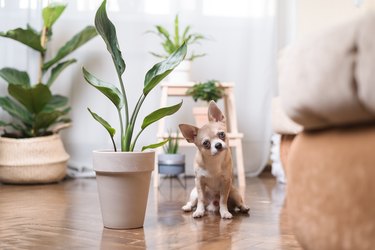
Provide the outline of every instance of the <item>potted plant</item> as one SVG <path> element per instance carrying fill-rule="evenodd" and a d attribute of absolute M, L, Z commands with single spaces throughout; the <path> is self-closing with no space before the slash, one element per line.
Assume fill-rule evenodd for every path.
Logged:
<path fill-rule="evenodd" d="M 207 39 L 202 34 L 198 33 L 190 33 L 191 26 L 189 25 L 184 28 L 180 27 L 179 17 L 180 16 L 176 15 L 174 21 L 174 27 L 172 32 L 170 32 L 164 27 L 160 25 L 156 25 L 154 31 L 147 31 L 151 33 L 158 35 L 162 40 L 161 44 L 164 51 L 161 53 L 149 52 L 155 57 L 164 59 L 171 55 L 175 51 L 185 42 L 188 46 L 189 45 L 199 44 L 201 40 Z M 196 54 L 193 50 L 185 59 L 174 71 L 169 77 L 169 81 L 176 83 L 190 82 L 190 78 L 191 62 L 197 58 L 205 56 L 205 54 Z"/>
<path fill-rule="evenodd" d="M 176 132 L 174 136 L 171 132 L 168 135 L 168 142 L 163 146 L 164 152 L 164 154 L 159 154 L 158 157 L 158 164 L 159 172 L 160 174 L 164 174 L 170 176 L 177 176 L 185 172 L 185 155 L 181 154 L 178 153 L 179 146 L 179 142 L 178 133 L 177 134 Z"/>
<path fill-rule="evenodd" d="M 0 181 L 6 183 L 46 183 L 60 181 L 66 175 L 66 164 L 69 157 L 65 151 L 58 131 L 68 125 L 70 121 L 67 116 L 70 110 L 67 97 L 51 93 L 51 87 L 60 74 L 70 65 L 76 62 L 76 59 L 64 59 L 71 53 L 97 35 L 94 26 L 88 26 L 74 36 L 58 50 L 56 55 L 47 60 L 48 43 L 52 38 L 52 29 L 53 25 L 64 11 L 66 6 L 57 4 L 48 6 L 42 9 L 43 25 L 40 33 L 28 25 L 27 28 L 18 28 L 4 32 L 0 32 L 1 37 L 9 38 L 19 42 L 38 52 L 39 58 L 38 78 L 32 82 L 27 72 L 8 67 L 0 69 L 0 76 L 8 85 L 8 96 L 0 96 L 0 107 L 9 114 L 11 119 L 0 120 L 0 126 L 3 130 L 0 140 Z"/>
<path fill-rule="evenodd" d="M 118 114 L 121 137 L 120 147 L 117 147 L 114 138 L 116 131 L 105 119 L 88 109 L 94 119 L 102 125 L 108 132 L 113 144 L 113 150 L 98 150 L 93 152 L 93 164 L 97 179 L 99 196 L 104 226 L 108 228 L 119 229 L 125 229 L 138 228 L 143 226 L 147 202 L 151 173 L 154 167 L 155 152 L 143 150 L 156 148 L 165 144 L 168 140 L 142 147 L 141 151 L 136 151 L 136 142 L 143 131 L 150 125 L 166 116 L 172 115 L 180 109 L 182 101 L 178 104 L 158 109 L 148 115 L 144 118 L 138 133 L 134 135 L 135 127 L 139 112 L 147 96 L 186 56 L 187 47 L 185 43 L 166 59 L 155 65 L 146 73 L 141 94 L 137 102 L 134 106 L 133 112 L 129 113 L 130 108 L 127 97 L 128 93 L 122 79 L 122 75 L 125 70 L 125 63 L 118 42 L 115 27 L 108 17 L 106 10 L 106 0 L 104 0 L 96 12 L 95 21 L 95 27 L 105 43 L 113 61 L 118 79 L 119 88 L 113 84 L 103 82 L 83 68 L 84 79 L 108 98 L 114 105 Z"/>
<path fill-rule="evenodd" d="M 193 107 L 193 114 L 195 118 L 196 126 L 201 127 L 208 122 L 207 116 L 208 108 L 208 104 L 212 99 L 216 102 L 224 96 L 224 90 L 220 86 L 219 81 L 215 80 L 207 80 L 209 81 L 196 83 L 190 88 L 188 89 L 186 94 L 192 96 L 195 102 L 200 100 L 206 102 L 207 106 Z"/>

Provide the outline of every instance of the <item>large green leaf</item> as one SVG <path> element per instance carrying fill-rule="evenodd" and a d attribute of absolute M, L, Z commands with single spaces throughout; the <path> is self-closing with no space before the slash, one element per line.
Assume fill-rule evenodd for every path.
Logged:
<path fill-rule="evenodd" d="M 42 111 L 43 112 L 51 112 L 63 107 L 67 105 L 68 99 L 67 97 L 59 95 L 53 95 L 50 100 L 45 106 Z M 65 115 L 65 111 L 64 110 L 60 112 L 63 112 Z"/>
<path fill-rule="evenodd" d="M 82 69 L 85 80 L 91 85 L 97 89 L 110 99 L 117 108 L 119 110 L 123 107 L 124 103 L 124 100 L 122 95 L 118 88 L 117 88 L 113 85 L 109 83 L 106 83 L 97 78 L 89 72 L 83 67 Z"/>
<path fill-rule="evenodd" d="M 38 132 L 38 130 L 43 129 L 45 130 L 57 121 L 58 118 L 63 115 L 62 112 L 58 111 L 54 111 L 50 112 L 42 112 L 38 113 L 35 117 L 34 129 Z"/>
<path fill-rule="evenodd" d="M 144 83 L 144 87 L 143 91 L 144 95 L 146 95 L 162 80 L 176 67 L 178 66 L 181 61 L 185 58 L 187 51 L 187 47 L 185 43 L 183 43 L 180 48 L 179 48 L 165 60 L 153 66 L 147 73 L 145 77 Z"/>
<path fill-rule="evenodd" d="M 57 4 L 52 4 L 48 6 L 42 9 L 42 15 L 44 23 L 44 27 L 45 25 L 49 29 L 60 16 L 65 9 L 66 7 L 65 5 Z"/>
<path fill-rule="evenodd" d="M 36 114 L 40 112 L 50 100 L 52 96 L 51 92 L 47 86 L 42 84 L 38 84 L 30 88 L 26 88 L 22 86 L 13 84 L 9 84 L 8 89 L 9 94 L 26 107 L 26 109 L 32 113 Z"/>
<path fill-rule="evenodd" d="M 183 102 L 181 99 L 181 102 L 175 105 L 167 107 L 161 108 L 153 112 L 145 117 L 141 126 L 142 130 L 144 129 L 151 124 L 167 116 L 171 115 L 175 113 L 181 108 Z"/>
<path fill-rule="evenodd" d="M 1 77 L 6 81 L 9 83 L 20 85 L 27 87 L 30 87 L 30 79 L 28 73 L 24 71 L 20 71 L 16 69 L 12 68 L 2 68 L 0 71 L 0 77 Z"/>
<path fill-rule="evenodd" d="M 35 32 L 35 30 L 29 27 L 26 29 L 19 28 L 12 30 L 10 30 L 5 33 L 4 32 L 0 32 L 0 36 L 7 37 L 22 43 L 38 51 L 43 52 L 46 50 L 41 46 L 40 38 L 40 34 Z"/>
<path fill-rule="evenodd" d="M 47 82 L 47 86 L 49 86 L 49 88 L 52 84 L 63 70 L 70 65 L 76 62 L 76 59 L 73 59 L 69 60 L 59 63 L 56 67 L 52 68 L 50 77 L 48 81 Z"/>
<path fill-rule="evenodd" d="M 68 41 L 64 46 L 59 49 L 55 57 L 43 65 L 43 70 L 45 71 L 47 70 L 53 65 L 68 55 L 93 38 L 97 35 L 95 28 L 95 27 L 91 26 L 87 26 Z"/>
<path fill-rule="evenodd" d="M 142 147 L 142 151 L 143 151 L 147 149 L 152 149 L 160 147 L 167 143 L 169 140 L 170 139 L 167 139 L 163 141 L 158 143 L 152 144 L 145 146 Z"/>
<path fill-rule="evenodd" d="M 8 97 L 0 97 L 0 107 L 10 115 L 15 118 L 20 120 L 21 121 L 25 124 L 30 125 L 32 124 L 32 119 L 31 115 L 26 109 L 19 105 L 14 101 Z"/>
<path fill-rule="evenodd" d="M 108 132 L 112 139 L 113 137 L 114 136 L 116 131 L 115 130 L 108 122 L 101 117 L 95 113 L 93 112 L 88 108 L 88 110 L 94 119 L 100 123 Z"/>
<path fill-rule="evenodd" d="M 98 9 L 96 13 L 95 20 L 95 26 L 98 32 L 103 39 L 107 47 L 107 49 L 110 53 L 112 57 L 118 76 L 122 75 L 125 70 L 126 66 L 124 61 L 122 57 L 117 38 L 115 26 L 113 24 L 109 19 L 107 15 L 106 8 L 106 0 L 104 0 L 101 5 Z"/>

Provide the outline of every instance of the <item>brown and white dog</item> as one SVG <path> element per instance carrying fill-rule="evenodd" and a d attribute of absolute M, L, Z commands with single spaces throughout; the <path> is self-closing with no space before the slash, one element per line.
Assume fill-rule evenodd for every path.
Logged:
<path fill-rule="evenodd" d="M 187 141 L 195 144 L 198 149 L 194 162 L 195 180 L 195 187 L 191 192 L 189 200 L 182 208 L 185 212 L 189 212 L 196 208 L 193 214 L 194 219 L 204 216 L 205 210 L 210 211 L 216 211 L 219 209 L 222 219 L 231 219 L 232 215 L 228 210 L 228 206 L 232 209 L 238 208 L 242 213 L 249 213 L 249 207 L 245 205 L 239 192 L 232 184 L 232 161 L 231 152 L 228 143 L 228 139 L 226 135 L 226 125 L 224 116 L 213 100 L 209 104 L 208 115 L 209 123 L 200 128 L 191 125 L 183 124 L 179 125 L 180 130 Z"/>

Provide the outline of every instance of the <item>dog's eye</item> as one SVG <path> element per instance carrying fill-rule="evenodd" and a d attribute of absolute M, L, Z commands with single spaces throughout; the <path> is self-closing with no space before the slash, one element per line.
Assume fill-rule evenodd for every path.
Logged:
<path fill-rule="evenodd" d="M 224 132 L 220 132 L 216 135 L 218 135 L 219 139 L 224 140 L 225 138 L 225 133 Z"/>
<path fill-rule="evenodd" d="M 203 143 L 203 145 L 206 149 L 210 149 L 210 141 L 209 140 L 205 140 Z"/>

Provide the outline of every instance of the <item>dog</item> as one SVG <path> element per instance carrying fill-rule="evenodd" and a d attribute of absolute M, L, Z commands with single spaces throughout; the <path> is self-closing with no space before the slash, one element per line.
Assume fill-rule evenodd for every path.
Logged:
<path fill-rule="evenodd" d="M 205 210 L 215 212 L 219 210 L 222 219 L 230 219 L 234 216 L 229 212 L 228 207 L 232 210 L 237 208 L 244 213 L 248 213 L 250 209 L 245 205 L 239 191 L 232 185 L 232 159 L 230 149 L 228 145 L 228 139 L 226 135 L 226 126 L 225 117 L 214 101 L 210 101 L 208 111 L 208 117 L 209 123 L 200 128 L 186 124 L 180 124 L 179 127 L 182 134 L 189 143 L 194 143 L 198 149 L 196 155 L 194 162 L 195 182 L 195 187 L 191 192 L 189 200 L 182 208 L 184 212 L 191 212 L 196 206 L 196 210 L 192 213 L 194 218 L 199 218 L 205 216 Z"/>

